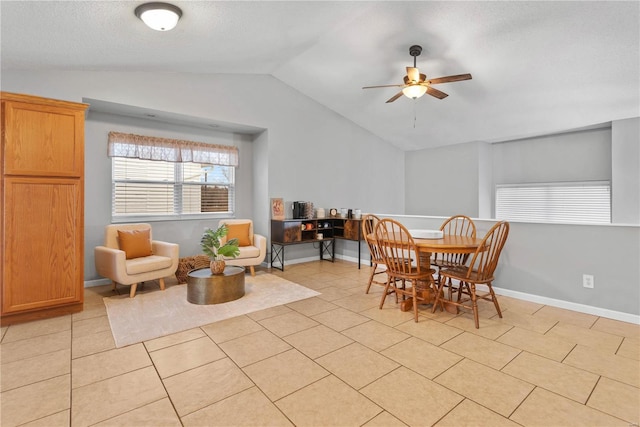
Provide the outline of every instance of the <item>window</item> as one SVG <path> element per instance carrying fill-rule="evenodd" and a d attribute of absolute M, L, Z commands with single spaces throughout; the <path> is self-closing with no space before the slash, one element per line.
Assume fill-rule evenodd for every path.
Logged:
<path fill-rule="evenodd" d="M 237 148 L 207 144 L 202 153 L 202 143 L 192 143 L 198 145 L 198 151 L 184 151 L 189 142 L 144 137 L 143 143 L 138 146 L 135 139 L 136 135 L 120 134 L 112 132 L 109 136 L 109 152 L 112 158 L 112 217 L 114 221 L 130 221 L 134 219 L 179 219 L 224 216 L 232 215 L 235 208 L 235 167 L 231 165 L 204 163 L 192 161 L 175 161 L 182 158 L 217 160 L 228 155 L 228 149 L 235 150 L 235 158 L 237 162 Z M 163 143 L 167 141 L 178 142 L 179 148 L 149 146 L 148 141 Z M 220 152 L 209 153 L 205 150 L 215 150 L 221 148 Z M 122 143 L 123 135 L 129 139 Z M 160 156 L 148 156 L 151 152 Z M 157 159 L 168 158 L 172 161 Z M 140 158 L 141 154 L 148 158 Z M 126 154 L 121 156 L 113 153 Z"/>
<path fill-rule="evenodd" d="M 596 224 L 606 224 L 611 222 L 611 211 L 610 182 L 574 182 L 570 183 L 547 183 L 508 185 L 496 185 L 496 219 L 538 222 L 587 223 Z"/>
<path fill-rule="evenodd" d="M 113 217 L 126 216 L 187 215 L 191 214 L 212 213 L 232 214 L 234 210 L 234 167 L 193 163 L 178 163 L 113 157 L 112 162 L 113 177 L 112 204 L 112 213 Z"/>

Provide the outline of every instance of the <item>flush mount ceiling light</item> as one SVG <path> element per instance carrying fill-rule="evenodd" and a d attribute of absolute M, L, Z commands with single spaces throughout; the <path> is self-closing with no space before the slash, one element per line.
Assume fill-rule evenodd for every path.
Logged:
<path fill-rule="evenodd" d="M 182 12 L 180 8 L 171 4 L 159 2 L 153 2 L 140 5 L 135 10 L 135 15 L 143 21 L 146 25 L 155 30 L 160 31 L 168 31 L 174 28 L 182 15 Z"/>

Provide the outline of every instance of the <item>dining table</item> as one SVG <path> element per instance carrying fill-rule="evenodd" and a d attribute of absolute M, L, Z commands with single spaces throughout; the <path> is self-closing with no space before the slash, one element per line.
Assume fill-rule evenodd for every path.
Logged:
<path fill-rule="evenodd" d="M 475 253 L 482 243 L 483 238 L 455 235 L 443 234 L 439 237 L 436 230 L 409 230 L 419 253 L 420 261 L 423 266 L 430 268 L 430 260 L 433 253 L 444 253 L 467 254 Z M 422 300 L 418 302 L 421 304 L 433 304 L 437 290 L 437 285 L 434 278 L 427 283 L 418 283 L 418 289 L 422 294 Z M 408 311 L 412 309 L 412 299 L 410 298 L 402 301 L 400 307 L 401 311 Z M 433 235 L 437 237 L 430 238 L 418 237 L 417 236 Z M 376 237 L 372 234 L 367 237 L 375 238 Z M 448 308 L 445 301 L 445 309 L 449 309 Z"/>

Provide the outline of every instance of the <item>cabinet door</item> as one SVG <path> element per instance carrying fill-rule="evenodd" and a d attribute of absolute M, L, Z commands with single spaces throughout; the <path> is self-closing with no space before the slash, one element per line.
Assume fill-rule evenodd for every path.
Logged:
<path fill-rule="evenodd" d="M 299 242 L 302 240 L 301 225 L 302 223 L 298 221 L 292 222 L 284 222 L 284 237 L 283 241 L 286 243 L 290 243 Z"/>
<path fill-rule="evenodd" d="M 301 241 L 302 236 L 301 231 L 301 221 L 294 221 L 272 220 L 271 223 L 271 241 L 277 243 L 293 243 Z"/>
<path fill-rule="evenodd" d="M 83 147 L 84 131 L 84 111 L 60 106 L 54 106 L 8 101 L 4 101 L 3 106 L 5 136 L 3 140 L 4 148 L 4 175 L 30 175 L 79 177 L 83 175 L 83 167 L 84 155 Z"/>
<path fill-rule="evenodd" d="M 5 182 L 3 225 L 4 231 L 2 306 L 2 314 L 83 301 L 83 227 L 82 182 L 77 179 L 49 178 L 22 178 L 6 177 Z"/>
<path fill-rule="evenodd" d="M 351 240 L 359 240 L 360 225 L 360 221 L 356 220 L 344 220 L 344 238 Z"/>

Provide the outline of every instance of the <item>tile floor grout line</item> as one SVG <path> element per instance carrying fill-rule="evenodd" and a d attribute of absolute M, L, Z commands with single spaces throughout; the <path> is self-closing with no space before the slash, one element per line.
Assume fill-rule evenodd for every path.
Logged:
<path fill-rule="evenodd" d="M 60 374 L 52 376 L 47 378 L 41 379 L 25 384 L 9 389 L 0 391 L 0 394 L 2 394 L 14 391 L 24 387 L 33 386 L 33 385 L 42 383 L 56 378 L 60 378 L 69 375 L 71 382 L 71 372 L 68 373 Z"/>
<path fill-rule="evenodd" d="M 467 397 L 460 395 L 464 398 L 459 402 L 452 408 L 446 413 L 441 416 L 437 421 L 431 425 L 434 426 L 436 425 L 445 418 L 457 408 L 461 405 L 462 405 L 465 400 L 467 400 Z M 478 402 L 473 402 L 476 403 Z"/>
<path fill-rule="evenodd" d="M 514 422 L 517 422 L 511 419 L 511 418 L 520 407 L 534 392 L 534 391 L 539 387 L 534 384 L 532 389 L 530 391 L 511 412 L 506 418 Z"/>
<path fill-rule="evenodd" d="M 156 339 L 160 339 L 161 337 L 128 345 L 129 346 L 121 347 L 119 348 L 124 348 L 130 346 L 138 344 L 142 344 L 149 356 L 153 353 L 174 347 L 178 346 L 185 343 L 195 341 L 209 336 L 203 330 L 204 336 L 195 337 L 184 341 L 176 342 L 172 344 L 153 350 L 149 349 L 146 344 L 147 343 Z M 201 329 L 200 327 L 192 328 L 193 329 Z M 175 334 L 177 334 L 187 331 L 182 331 Z"/>
<path fill-rule="evenodd" d="M 570 351 L 564 356 L 560 362 L 564 364 L 565 360 L 570 356 L 573 351 L 577 348 L 578 344 L 574 344 Z M 571 366 L 570 364 L 569 366 Z"/>
<path fill-rule="evenodd" d="M 144 342 L 142 342 L 143 347 L 151 363 L 162 386 L 165 392 L 166 397 L 169 401 L 176 416 L 180 422 L 181 425 L 184 426 L 184 424 L 178 412 L 174 402 L 167 388 L 164 380 L 160 374 L 156 365 L 150 353 L 145 346 Z"/>

